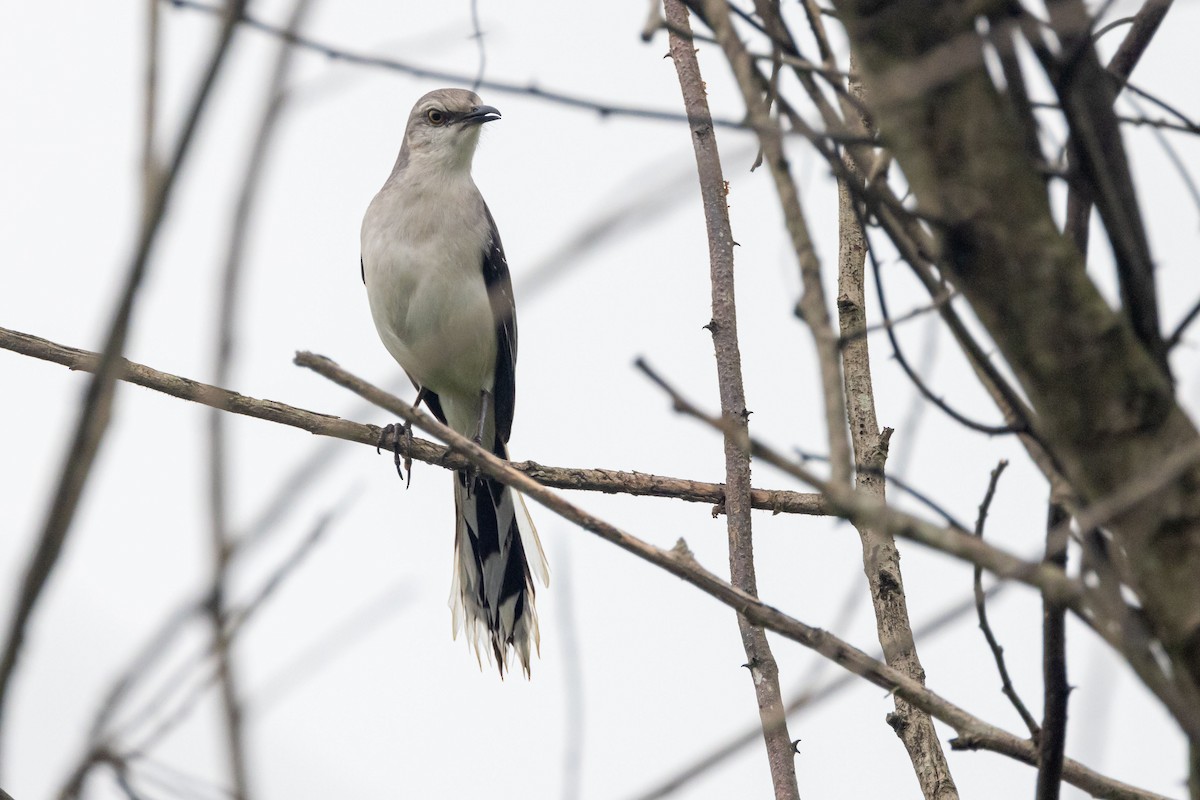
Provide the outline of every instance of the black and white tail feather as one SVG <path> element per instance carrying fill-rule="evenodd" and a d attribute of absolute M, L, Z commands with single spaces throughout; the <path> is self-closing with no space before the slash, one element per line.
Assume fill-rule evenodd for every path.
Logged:
<path fill-rule="evenodd" d="M 535 594 L 534 577 L 548 587 L 548 565 L 536 532 L 521 495 L 486 476 L 460 471 L 455 475 L 456 534 L 454 554 L 454 571 L 449 602 L 452 613 L 454 639 L 463 630 L 482 667 L 482 654 L 486 653 L 489 663 L 495 663 L 502 677 L 509 664 L 510 645 L 515 650 L 527 679 L 530 673 L 531 651 L 540 652 L 540 637 L 534 600 Z M 496 456 L 507 458 L 502 446 Z"/>

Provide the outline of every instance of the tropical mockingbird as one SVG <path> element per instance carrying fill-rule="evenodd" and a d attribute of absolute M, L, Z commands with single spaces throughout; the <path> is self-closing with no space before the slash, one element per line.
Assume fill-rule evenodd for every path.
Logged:
<path fill-rule="evenodd" d="M 506 459 L 514 409 L 517 329 L 510 275 L 495 222 L 470 174 L 482 124 L 499 119 L 500 113 L 465 89 L 439 89 L 420 98 L 408 117 L 403 143 L 392 172 L 366 211 L 361 232 L 361 269 L 374 322 L 385 347 L 410 377 L 427 406 L 439 420 Z M 450 601 L 455 639 L 462 628 L 478 657 L 484 640 L 503 677 L 512 645 L 528 677 L 531 650 L 540 646 L 532 574 L 548 585 L 548 567 L 534 527 L 520 495 L 492 479 L 469 469 L 454 474 L 456 525 L 454 569 Z"/>

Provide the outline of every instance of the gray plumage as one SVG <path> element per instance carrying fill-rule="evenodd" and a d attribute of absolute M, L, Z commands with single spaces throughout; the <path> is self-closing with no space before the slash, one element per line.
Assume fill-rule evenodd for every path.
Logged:
<path fill-rule="evenodd" d="M 361 269 L 375 325 L 386 348 L 424 394 L 432 413 L 462 435 L 475 438 L 505 459 L 514 410 L 517 328 L 510 276 L 495 222 L 469 173 L 482 124 L 499 118 L 500 113 L 464 89 L 439 89 L 422 97 L 410 113 L 401 150 L 389 178 L 370 204 L 363 221 Z M 463 471 L 455 475 L 456 524 L 455 563 L 450 600 L 454 635 L 464 629 L 478 657 L 482 648 L 504 674 L 512 645 L 528 677 L 531 651 L 539 647 L 532 574 L 548 584 L 548 570 L 535 529 L 519 494 L 486 477 Z"/>

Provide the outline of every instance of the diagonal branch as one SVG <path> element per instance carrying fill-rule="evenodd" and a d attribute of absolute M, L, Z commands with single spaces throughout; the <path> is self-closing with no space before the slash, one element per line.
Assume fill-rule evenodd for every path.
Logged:
<path fill-rule="evenodd" d="M 463 455 L 483 473 L 521 492 L 556 514 L 615 545 L 689 583 L 742 614 L 751 621 L 811 649 L 878 687 L 898 694 L 958 731 L 958 749 L 983 749 L 1003 754 L 1029 765 L 1037 765 L 1036 745 L 987 723 L 930 690 L 907 675 L 876 660 L 828 632 L 803 623 L 722 580 L 698 564 L 682 539 L 670 551 L 655 547 L 577 507 L 493 454 L 403 401 L 359 379 L 326 358 L 309 353 L 297 353 L 296 364 L 311 369 L 447 443 L 451 450 Z M 1096 796 L 1113 800 L 1168 800 L 1162 796 L 1110 779 L 1068 758 L 1064 763 L 1064 780 Z"/>
<path fill-rule="evenodd" d="M 117 306 L 114 310 L 98 365 L 84 398 L 45 521 L 33 554 L 26 569 L 22 587 L 0 660 L 0 723 L 3 719 L 5 701 L 30 618 L 65 543 L 67 534 L 111 417 L 116 380 L 139 289 L 148 267 L 150 254 L 178 176 L 190 147 L 236 28 L 245 0 L 229 0 L 224 13 L 221 28 L 205 69 L 192 96 L 191 103 L 168 166 L 153 184 L 153 190 L 145 206 L 137 243 Z"/>
<path fill-rule="evenodd" d="M 684 767 L 643 793 L 636 795 L 637 800 L 658 800 L 674 793 L 721 765 L 744 748 L 754 743 L 760 736 L 759 725 L 748 728 L 713 748 L 705 751 Z M 809 710 L 835 697 L 844 689 L 858 684 L 853 673 L 843 672 L 817 686 L 811 686 L 807 679 L 787 703 L 786 710 L 789 717 L 801 711 Z M 975 609 L 972 598 L 952 604 L 914 630 L 915 639 L 925 642 L 943 632 L 952 624 Z M 990 597 L 997 595 L 1013 584 L 997 583 L 989 587 L 986 593 Z M 832 629 L 840 629 L 841 625 L 834 625 Z M 882 659 L 881 653 L 874 658 Z"/>

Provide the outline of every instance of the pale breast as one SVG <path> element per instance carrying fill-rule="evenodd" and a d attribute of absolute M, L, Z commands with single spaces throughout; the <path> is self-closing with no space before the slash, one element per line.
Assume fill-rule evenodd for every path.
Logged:
<path fill-rule="evenodd" d="M 495 326 L 480 266 L 490 234 L 483 213 L 471 210 L 476 202 L 483 208 L 476 189 L 469 181 L 467 186 L 415 190 L 386 186 L 373 200 L 364 219 L 362 231 L 362 255 L 367 292 L 375 325 L 388 351 L 417 382 L 441 394 L 460 395 L 464 400 L 492 387 L 496 351 Z"/>

